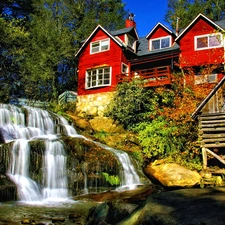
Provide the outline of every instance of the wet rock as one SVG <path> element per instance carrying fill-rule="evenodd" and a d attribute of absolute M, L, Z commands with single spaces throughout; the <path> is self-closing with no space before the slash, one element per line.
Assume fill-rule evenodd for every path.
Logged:
<path fill-rule="evenodd" d="M 31 221 L 28 219 L 23 219 L 21 222 L 21 224 L 30 224 Z"/>
<path fill-rule="evenodd" d="M 170 187 L 192 187 L 200 184 L 201 178 L 201 177 L 198 172 L 194 171 L 192 171 L 184 167 L 174 163 L 164 163 L 160 164 L 154 163 L 153 164 L 146 167 L 145 170 L 146 175 L 151 179 L 159 181 L 163 186 Z"/>
<path fill-rule="evenodd" d="M 81 214 L 73 213 L 75 214 L 70 214 L 69 217 L 69 219 L 76 219 L 81 217 Z"/>
<path fill-rule="evenodd" d="M 183 189 L 172 191 L 164 192 L 156 194 L 149 196 L 145 203 L 141 205 L 135 210 L 126 218 L 116 225 L 149 225 L 147 224 L 156 225 L 220 225 L 224 225 L 225 217 L 224 211 L 225 209 L 225 188 L 220 187 L 218 188 L 207 188 L 203 189 L 197 188 Z"/>
<path fill-rule="evenodd" d="M 54 223 L 59 222 L 65 222 L 65 218 L 60 217 L 62 218 L 58 217 L 54 217 L 56 218 L 52 218 L 52 222 Z"/>
<path fill-rule="evenodd" d="M 103 203 L 95 207 L 92 207 L 89 211 L 88 215 L 85 222 L 86 225 L 99 225 L 108 224 L 104 221 L 106 221 L 106 219 L 109 209 L 109 207 L 107 203 Z"/>

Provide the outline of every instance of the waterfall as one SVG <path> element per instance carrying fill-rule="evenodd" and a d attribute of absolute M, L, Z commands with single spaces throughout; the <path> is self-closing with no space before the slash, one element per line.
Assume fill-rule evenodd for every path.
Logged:
<path fill-rule="evenodd" d="M 29 146 L 28 141 L 24 139 L 20 139 L 15 141 L 12 149 L 12 158 L 8 174 L 12 181 L 13 180 L 15 184 L 17 184 L 19 195 L 21 200 L 24 201 L 40 201 L 41 199 L 41 195 L 40 190 L 36 183 L 31 179 L 29 177 L 29 161 L 30 163 L 29 156 Z"/>
<path fill-rule="evenodd" d="M 8 175 L 17 186 L 20 200 L 25 201 L 38 201 L 48 199 L 52 200 L 59 199 L 64 199 L 68 198 L 66 164 L 66 157 L 63 144 L 57 139 L 57 135 L 55 132 L 55 128 L 56 122 L 51 115 L 51 114 L 44 110 L 30 107 L 25 107 L 26 114 L 21 108 L 10 105 L 0 104 L 0 130 L 5 142 L 9 142 L 14 141 L 12 151 L 12 158 L 8 172 Z M 41 139 L 45 142 L 45 153 L 43 163 L 43 181 L 41 185 L 38 185 L 35 181 L 31 179 L 29 173 L 30 151 L 29 142 L 34 139 Z M 59 117 L 56 117 L 61 125 L 67 127 L 64 129 L 69 130 L 67 134 L 73 135 L 77 134 L 73 128 L 68 128 L 68 123 L 63 119 Z"/>
<path fill-rule="evenodd" d="M 100 143 L 95 143 L 102 147 L 110 151 L 116 156 L 119 161 L 121 165 L 122 169 L 120 172 L 121 173 L 120 180 L 121 178 L 120 187 L 116 189 L 118 190 L 133 189 L 137 187 L 138 185 L 142 185 L 142 183 L 141 183 L 138 175 L 130 159 L 129 155 L 125 152 L 121 150 L 115 149 Z"/>
<path fill-rule="evenodd" d="M 44 199 L 50 199 L 52 200 L 62 198 L 67 198 L 68 196 L 67 184 L 66 163 L 66 156 L 65 156 L 63 144 L 59 141 L 49 141 L 49 140 L 44 143 L 46 143 L 46 147 L 45 158 L 43 168 L 47 171 L 44 171 L 43 183 L 45 184 L 44 186 L 43 193 Z"/>
<path fill-rule="evenodd" d="M 0 104 L 0 139 L 6 143 L 12 143 L 11 159 L 7 174 L 11 180 L 15 183 L 18 189 L 18 193 L 20 200 L 28 202 L 48 200 L 46 201 L 60 201 L 69 197 L 68 190 L 67 165 L 67 159 L 64 148 L 64 144 L 59 138 L 61 134 L 73 137 L 82 138 L 89 141 L 93 141 L 81 135 L 77 134 L 76 130 L 70 125 L 66 119 L 60 116 L 52 114 L 45 110 L 29 107 L 20 108 L 12 105 Z M 121 182 L 121 187 L 117 190 L 135 188 L 140 182 L 139 178 L 130 159 L 128 154 L 119 150 L 111 148 L 95 141 L 94 143 L 107 150 L 113 153 L 121 164 L 121 174 L 120 178 Z M 41 173 L 42 177 L 37 183 L 32 179 L 32 175 L 30 173 L 30 146 L 32 141 L 41 139 L 45 147 L 42 163 Z M 86 164 L 84 162 L 82 170 L 84 178 L 84 193 L 88 193 L 88 177 L 85 168 Z"/>

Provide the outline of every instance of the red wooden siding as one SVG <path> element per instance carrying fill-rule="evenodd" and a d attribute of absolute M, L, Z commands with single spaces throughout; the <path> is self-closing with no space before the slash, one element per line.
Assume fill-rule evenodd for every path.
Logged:
<path fill-rule="evenodd" d="M 122 60 L 125 64 L 129 64 L 128 63 L 125 57 L 121 48 L 116 42 L 111 39 L 110 40 L 110 48 L 108 51 L 96 53 L 94 54 L 90 54 L 90 43 L 94 41 L 108 38 L 110 37 L 101 30 L 99 30 L 89 41 L 82 51 L 79 58 L 79 62 L 78 69 L 79 67 L 78 78 L 78 95 L 94 94 L 96 93 L 112 91 L 116 85 L 117 83 L 117 74 L 121 74 L 121 64 Z M 102 66 L 107 66 L 111 67 L 112 74 L 111 78 L 111 86 L 99 87 L 89 89 L 85 90 L 85 78 L 86 70 L 89 69 L 101 67 Z"/>
<path fill-rule="evenodd" d="M 223 62 L 224 60 L 224 49 L 222 48 L 217 48 L 201 50 L 195 50 L 195 42 L 194 37 L 197 36 L 206 34 L 210 34 L 216 32 L 215 30 L 209 23 L 202 19 L 199 19 L 193 26 L 186 34 L 184 34 L 179 43 L 181 52 L 180 57 L 180 66 L 181 68 L 191 66 L 195 66 L 211 64 L 218 64 Z"/>
<path fill-rule="evenodd" d="M 118 35 L 119 38 L 124 42 L 125 42 L 125 34 L 121 35 Z"/>
<path fill-rule="evenodd" d="M 151 35 L 150 35 L 148 39 L 153 39 L 162 37 L 170 35 L 172 35 L 162 27 L 160 26 L 156 29 L 155 30 Z"/>

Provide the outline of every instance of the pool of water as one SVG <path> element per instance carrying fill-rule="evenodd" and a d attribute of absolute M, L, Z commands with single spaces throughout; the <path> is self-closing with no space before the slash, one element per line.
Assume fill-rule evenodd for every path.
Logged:
<path fill-rule="evenodd" d="M 56 203 L 54 202 L 37 202 L 33 203 L 17 202 L 10 202 L 0 203 L 0 225 L 21 225 L 21 222 L 32 221 L 36 224 L 42 224 L 49 225 L 54 223 L 53 221 L 59 220 L 60 224 L 64 224 L 68 225 L 73 224 L 83 224 L 90 208 L 98 204 L 93 202 L 79 201 L 67 201 L 65 202 Z"/>

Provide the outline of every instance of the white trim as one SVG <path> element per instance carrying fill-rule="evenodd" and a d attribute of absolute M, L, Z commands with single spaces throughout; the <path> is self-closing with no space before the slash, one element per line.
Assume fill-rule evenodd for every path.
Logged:
<path fill-rule="evenodd" d="M 89 89 L 97 88 L 102 87 L 111 86 L 112 72 L 112 67 L 108 66 L 103 66 L 105 67 L 100 67 L 87 70 L 85 73 L 85 88 L 86 90 Z M 97 84 L 97 81 L 98 83 L 100 79 L 98 79 L 99 74 L 98 73 L 99 70 L 102 69 L 107 69 L 105 68 L 109 68 L 109 83 L 107 84 Z M 96 75 L 96 81 L 95 79 L 96 84 L 94 85 L 91 84 L 89 87 L 87 86 L 88 80 L 88 71 L 91 72 L 95 71 L 97 72 Z M 103 82 L 106 79 L 102 79 Z M 92 82 L 92 81 L 93 80 L 89 81 Z M 92 79 L 92 76 L 91 77 Z"/>
<path fill-rule="evenodd" d="M 102 30 L 112 39 L 120 46 L 122 47 L 123 46 L 121 42 L 120 42 L 106 30 L 100 25 L 98 25 L 94 30 L 85 41 L 81 47 L 80 48 L 75 55 L 76 58 L 77 56 L 81 51 L 83 48 L 88 42 L 97 30 L 100 29 Z"/>
<path fill-rule="evenodd" d="M 223 47 L 223 41 L 222 34 L 220 33 L 211 33 L 213 34 L 209 34 L 199 35 L 194 37 L 194 47 L 196 51 L 210 49 L 215 48 L 219 48 Z M 216 46 L 210 46 L 199 48 L 197 48 L 197 39 L 200 38 L 205 37 L 209 38 L 211 36 L 218 36 L 216 35 L 220 35 L 220 41 L 221 41 L 220 45 Z M 207 44 L 209 44 L 208 42 Z"/>
<path fill-rule="evenodd" d="M 128 75 L 129 71 L 129 66 L 126 64 L 122 62 L 121 65 L 121 73 L 127 75 Z M 126 67 L 127 71 L 125 72 L 124 73 L 123 68 L 124 64 L 127 68 Z"/>
<path fill-rule="evenodd" d="M 103 52 L 111 50 L 110 49 L 110 38 L 105 38 L 105 39 L 94 41 L 90 43 L 90 54 L 94 54 Z M 93 43 L 97 43 L 98 42 L 99 43 L 99 47 L 98 51 L 94 52 L 92 52 L 93 48 L 92 45 Z M 108 41 L 108 45 L 107 43 L 108 48 L 104 50 L 103 50 L 100 48 L 104 45 L 101 44 L 105 41 Z"/>
<path fill-rule="evenodd" d="M 129 47 L 133 49 L 135 52 L 136 48 L 136 39 L 131 35 L 126 33 L 125 36 L 125 44 Z M 131 47 L 129 44 L 129 37 L 133 39 L 133 43 Z"/>
<path fill-rule="evenodd" d="M 151 39 L 149 41 L 149 47 L 150 51 L 158 50 L 168 48 L 170 48 L 172 44 L 172 39 L 170 35 L 166 36 L 160 37 L 159 38 Z M 158 41 L 156 40 L 160 40 L 160 48 L 158 49 L 152 49 L 152 42 L 154 41 Z M 167 47 L 162 48 L 161 45 L 161 40 L 166 39 L 169 38 L 169 46 Z"/>
<path fill-rule="evenodd" d="M 202 17 L 208 21 L 210 23 L 216 27 L 220 30 L 224 31 L 224 29 L 218 25 L 208 18 L 202 14 L 200 13 L 186 28 L 181 32 L 175 40 L 175 42 L 179 39 L 180 39 L 181 36 L 192 26 L 195 22 L 196 21 L 201 17 Z"/>
<path fill-rule="evenodd" d="M 160 23 L 157 23 L 153 29 L 146 35 L 146 39 L 150 38 L 149 37 L 158 26 L 161 26 L 170 33 L 172 34 L 174 33 L 165 26 L 159 22 Z"/>

